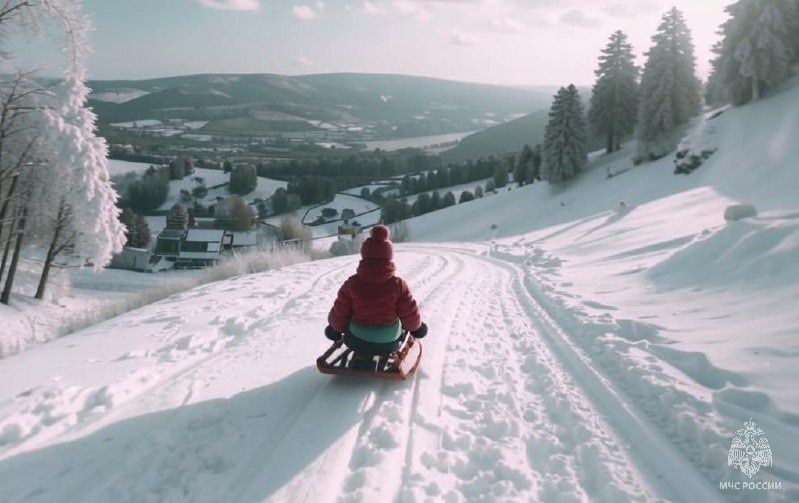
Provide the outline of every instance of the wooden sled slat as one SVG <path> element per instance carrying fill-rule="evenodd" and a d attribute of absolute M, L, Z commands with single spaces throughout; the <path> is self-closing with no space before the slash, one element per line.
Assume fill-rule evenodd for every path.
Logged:
<path fill-rule="evenodd" d="M 404 380 L 417 369 L 421 359 L 422 347 L 421 342 L 409 335 L 399 351 L 391 354 L 386 358 L 381 358 L 382 369 L 377 370 L 349 368 L 349 359 L 352 351 L 344 345 L 342 341 L 335 341 L 330 348 L 317 359 L 317 368 L 322 373 L 332 375 L 339 375 L 397 380 Z"/>

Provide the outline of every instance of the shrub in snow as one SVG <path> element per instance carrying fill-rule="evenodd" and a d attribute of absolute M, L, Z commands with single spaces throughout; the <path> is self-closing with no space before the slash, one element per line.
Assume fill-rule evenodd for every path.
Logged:
<path fill-rule="evenodd" d="M 332 244 L 329 251 L 331 255 L 338 257 L 338 256 L 342 256 L 358 254 L 364 239 L 362 235 L 357 235 L 354 240 L 349 237 L 339 237 L 339 239 Z"/>
<path fill-rule="evenodd" d="M 282 218 L 279 229 L 279 236 L 281 241 L 296 241 L 303 244 L 303 246 L 307 246 L 313 236 L 312 235 L 312 230 L 301 222 L 297 217 L 291 216 Z"/>
<path fill-rule="evenodd" d="M 698 154 L 693 153 L 689 150 L 682 150 L 676 154 L 674 174 L 689 174 L 696 170 L 706 160 L 717 150 L 715 149 L 707 149 Z"/>
<path fill-rule="evenodd" d="M 400 221 L 390 226 L 390 238 L 393 242 L 398 243 L 405 242 L 410 240 L 410 229 L 408 225 L 405 221 Z"/>
<path fill-rule="evenodd" d="M 754 206 L 747 204 L 737 204 L 735 205 L 731 205 L 726 208 L 724 214 L 725 221 L 736 221 L 757 216 L 757 211 Z"/>

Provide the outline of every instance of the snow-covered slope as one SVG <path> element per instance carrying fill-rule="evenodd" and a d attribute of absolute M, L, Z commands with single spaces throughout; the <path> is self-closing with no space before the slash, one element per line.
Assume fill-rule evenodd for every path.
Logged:
<path fill-rule="evenodd" d="M 320 333 L 334 292 L 357 264 L 353 257 L 310 263 L 222 282 L 186 292 L 6 360 L 1 366 L 0 476 L 5 498 L 32 501 L 274 501 L 511 500 L 640 500 L 660 497 L 685 500 L 694 494 L 715 500 L 711 487 L 690 468 L 663 435 L 645 421 L 595 375 L 525 287 L 522 269 L 485 256 L 485 247 L 399 246 L 398 268 L 413 286 L 430 327 L 421 370 L 408 382 L 336 379 L 316 373 L 312 360 L 326 345 Z"/>

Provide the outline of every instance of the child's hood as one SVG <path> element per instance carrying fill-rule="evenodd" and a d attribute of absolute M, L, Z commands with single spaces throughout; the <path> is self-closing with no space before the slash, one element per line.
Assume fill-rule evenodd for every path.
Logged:
<path fill-rule="evenodd" d="M 396 267 L 393 261 L 380 259 L 365 259 L 360 261 L 356 273 L 358 277 L 365 282 L 378 284 L 387 281 L 395 276 Z"/>

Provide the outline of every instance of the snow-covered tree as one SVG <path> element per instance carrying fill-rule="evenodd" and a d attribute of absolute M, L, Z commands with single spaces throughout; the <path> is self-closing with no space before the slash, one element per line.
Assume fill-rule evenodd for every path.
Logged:
<path fill-rule="evenodd" d="M 799 58 L 799 0 L 738 0 L 725 8 L 729 18 L 721 25 L 719 33 L 723 38 L 712 48 L 716 55 L 712 63 L 712 70 L 708 84 L 707 101 L 715 106 L 725 103 L 741 104 L 758 99 L 763 91 L 780 83 L 790 74 L 790 64 Z"/>
<path fill-rule="evenodd" d="M 573 84 L 566 88 L 560 88 L 555 97 L 549 115 L 549 121 L 545 129 L 545 136 L 543 150 L 543 160 L 541 168 L 542 179 L 548 181 L 552 184 L 561 182 L 579 173 L 587 164 L 587 149 L 588 139 L 587 126 L 582 103 L 578 90 Z"/>
<path fill-rule="evenodd" d="M 41 138 L 36 153 L 36 161 L 23 180 L 27 195 L 24 205 L 18 209 L 21 219 L 17 226 L 16 256 L 24 243 L 22 236 L 30 236 L 29 244 L 41 245 L 47 251 L 36 297 L 42 298 L 52 264 L 57 255 L 68 247 L 75 256 L 99 268 L 107 264 L 114 253 L 120 251 L 125 241 L 124 226 L 118 221 L 117 195 L 111 184 L 108 170 L 106 141 L 95 134 L 96 115 L 86 107 L 89 91 L 85 83 L 85 59 L 88 52 L 87 35 L 91 27 L 89 20 L 80 11 L 80 3 L 69 0 L 29 0 L 19 11 L 30 10 L 31 14 L 60 26 L 65 34 L 64 52 L 66 56 L 64 79 L 53 87 L 37 108 Z M 7 302 L 13 283 L 13 277 L 9 272 L 0 301 Z"/>
<path fill-rule="evenodd" d="M 657 32 L 652 38 L 654 45 L 648 52 L 641 83 L 641 99 L 639 117 L 637 161 L 653 160 L 663 156 L 675 148 L 680 136 L 682 126 L 699 113 L 701 106 L 701 94 L 700 83 L 695 73 L 695 59 L 691 33 L 685 22 L 683 15 L 678 9 L 672 8 L 662 19 Z"/>
<path fill-rule="evenodd" d="M 593 89 L 588 117 L 590 122 L 593 135 L 606 136 L 606 151 L 610 153 L 620 148 L 621 140 L 633 132 L 638 112 L 638 69 L 634 62 L 633 49 L 625 33 L 619 30 L 612 34 L 608 43 L 599 58 L 599 68 L 595 71 L 597 81 Z"/>

